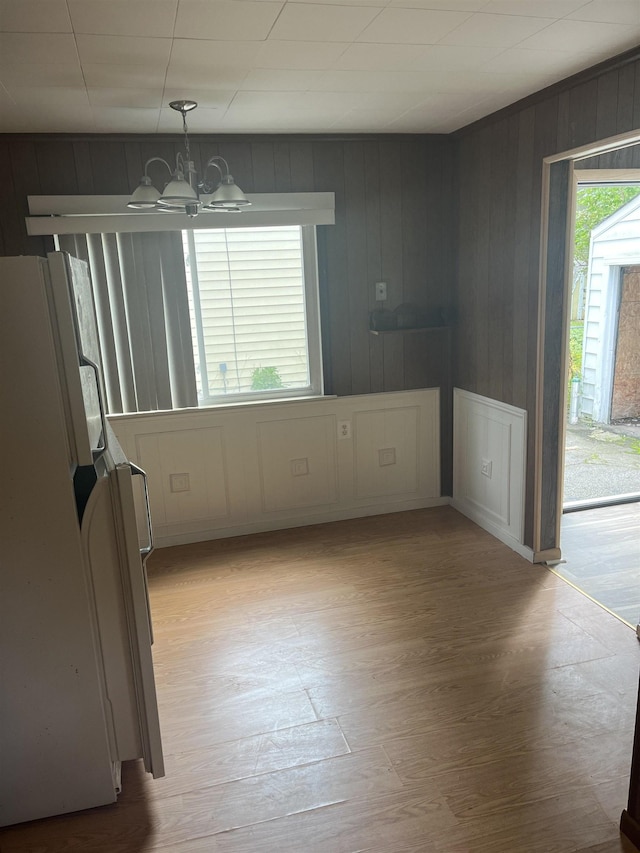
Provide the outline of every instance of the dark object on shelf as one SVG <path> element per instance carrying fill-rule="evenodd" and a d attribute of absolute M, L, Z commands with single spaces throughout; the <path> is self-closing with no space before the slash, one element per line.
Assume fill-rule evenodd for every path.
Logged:
<path fill-rule="evenodd" d="M 396 308 L 394 313 L 397 315 L 397 329 L 431 328 L 443 326 L 447 325 L 447 320 L 446 311 L 440 306 L 425 307 L 410 303 L 403 303 Z"/>
<path fill-rule="evenodd" d="M 370 312 L 370 318 L 369 327 L 371 331 L 389 331 L 397 329 L 397 317 L 395 313 L 386 309 L 380 309 Z"/>
<path fill-rule="evenodd" d="M 416 332 L 428 330 L 443 330 L 449 326 L 447 312 L 442 306 L 435 306 L 428 308 L 411 303 L 403 303 L 392 311 L 385 309 L 377 309 L 369 313 L 369 330 L 375 334 L 394 331 L 401 332 Z"/>
<path fill-rule="evenodd" d="M 397 329 L 410 329 L 424 327 L 429 325 L 426 310 L 412 303 L 404 303 L 396 307 L 395 312 L 397 320 Z"/>

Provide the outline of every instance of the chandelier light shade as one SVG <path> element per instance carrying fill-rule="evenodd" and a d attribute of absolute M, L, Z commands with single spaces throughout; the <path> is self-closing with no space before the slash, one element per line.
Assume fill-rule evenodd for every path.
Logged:
<path fill-rule="evenodd" d="M 155 208 L 157 203 L 161 196 L 160 192 L 154 187 L 149 176 L 145 174 L 141 179 L 140 183 L 133 193 L 127 207 L 134 209 L 151 209 Z"/>
<path fill-rule="evenodd" d="M 188 112 L 196 108 L 197 102 L 189 100 L 171 101 L 169 106 L 182 114 L 185 148 L 185 156 L 177 152 L 175 170 L 161 157 L 152 157 L 145 163 L 144 172 L 139 184 L 132 194 L 127 206 L 132 209 L 165 212 L 184 212 L 191 217 L 196 216 L 200 210 L 236 212 L 251 203 L 236 184 L 225 159 L 218 155 L 211 157 L 205 168 L 203 180 L 199 181 L 191 156 L 186 116 Z M 161 194 L 153 184 L 148 172 L 148 166 L 154 162 L 161 162 L 169 172 L 170 177 Z M 219 172 L 219 180 L 214 184 L 207 183 L 207 173 L 211 165 Z M 211 196 L 206 205 L 203 205 L 199 195 L 199 190 Z"/>
<path fill-rule="evenodd" d="M 158 199 L 158 204 L 163 206 L 180 207 L 199 202 L 197 191 L 188 183 L 182 172 L 176 169 L 169 183 L 166 185 L 162 194 Z"/>
<path fill-rule="evenodd" d="M 206 192 L 214 191 L 207 205 L 205 205 L 204 209 L 214 210 L 225 209 L 235 210 L 240 207 L 249 205 L 250 201 L 246 197 L 242 191 L 235 183 L 235 181 L 229 170 L 227 162 L 223 157 L 218 155 L 213 157 L 209 160 L 205 171 L 205 175 L 210 166 L 216 167 L 220 174 L 220 182 L 215 190 L 205 185 Z M 221 163 L 224 167 L 224 172 L 219 164 Z"/>

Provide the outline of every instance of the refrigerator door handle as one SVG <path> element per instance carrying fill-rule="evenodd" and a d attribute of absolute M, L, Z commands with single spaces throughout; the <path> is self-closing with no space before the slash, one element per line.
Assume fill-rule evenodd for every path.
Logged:
<path fill-rule="evenodd" d="M 143 481 L 143 486 L 147 524 L 148 536 L 148 545 L 140 550 L 140 554 L 143 562 L 147 559 L 154 550 L 153 532 L 152 528 L 147 473 L 130 461 L 128 463 L 134 476 L 141 476 Z"/>
<path fill-rule="evenodd" d="M 91 367 L 95 373 L 96 387 L 98 398 L 100 419 L 102 427 L 102 441 L 93 451 L 95 461 L 101 457 L 107 449 L 107 434 L 106 417 L 103 397 L 101 387 L 101 378 L 100 369 L 97 364 L 81 352 L 80 357 L 81 365 Z"/>

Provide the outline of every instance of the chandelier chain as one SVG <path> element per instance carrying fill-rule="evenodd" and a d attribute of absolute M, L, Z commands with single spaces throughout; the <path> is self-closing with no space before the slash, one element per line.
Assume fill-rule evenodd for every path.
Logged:
<path fill-rule="evenodd" d="M 188 131 L 188 127 L 186 117 L 186 111 L 183 109 L 181 112 L 183 123 L 183 128 L 185 140 L 185 149 L 187 157 L 187 161 L 188 165 L 191 162 L 190 147 Z M 186 167 L 189 168 L 189 166 Z"/>

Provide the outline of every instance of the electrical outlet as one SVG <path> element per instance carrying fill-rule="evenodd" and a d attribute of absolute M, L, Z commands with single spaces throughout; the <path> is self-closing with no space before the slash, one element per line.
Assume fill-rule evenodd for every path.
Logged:
<path fill-rule="evenodd" d="M 190 481 L 188 473 L 175 473 L 170 475 L 170 491 L 174 493 L 190 491 Z"/>
<path fill-rule="evenodd" d="M 485 476 L 491 480 L 492 474 L 492 461 L 488 459 L 483 458 L 481 461 L 481 474 Z"/>
<path fill-rule="evenodd" d="M 376 301 L 385 301 L 387 298 L 387 282 L 376 282 L 375 287 L 375 297 Z"/>
<path fill-rule="evenodd" d="M 351 420 L 343 420 L 338 422 L 338 439 L 351 439 Z"/>

